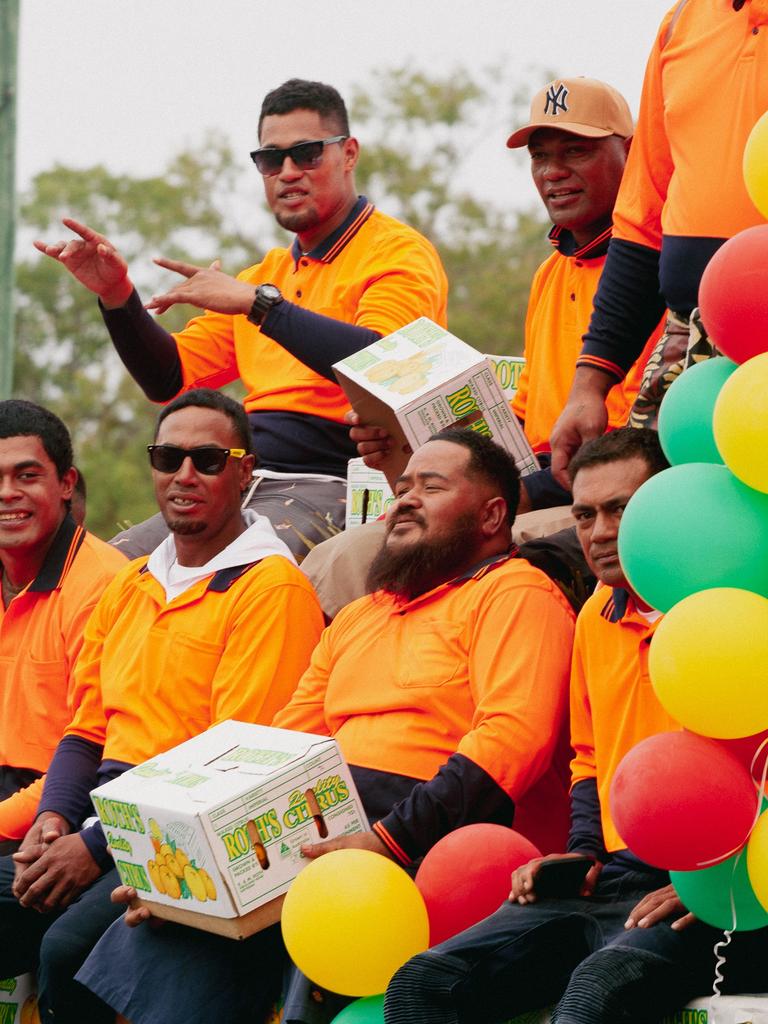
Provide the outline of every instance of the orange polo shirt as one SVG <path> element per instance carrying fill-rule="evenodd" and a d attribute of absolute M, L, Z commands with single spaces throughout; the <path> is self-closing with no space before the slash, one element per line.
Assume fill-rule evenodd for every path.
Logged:
<path fill-rule="evenodd" d="M 423 315 L 446 326 L 447 280 L 440 259 L 432 244 L 415 230 L 378 211 L 368 202 L 360 201 L 349 220 L 312 252 L 303 255 L 297 247 L 271 249 L 262 262 L 238 274 L 238 279 L 254 285 L 270 282 L 278 287 L 285 298 L 313 312 L 387 335 Z M 308 368 L 244 317 L 207 312 L 175 335 L 182 366 L 184 389 L 203 386 L 217 388 L 240 377 L 248 391 L 243 403 L 247 412 L 276 410 L 310 414 L 342 423 L 349 404 L 339 385 Z"/>
<path fill-rule="evenodd" d="M 577 619 L 571 676 L 571 744 L 575 754 L 571 766 L 571 784 L 587 779 L 596 778 L 605 847 L 609 853 L 627 848 L 617 831 L 609 811 L 609 792 L 614 773 L 620 761 L 641 740 L 661 732 L 677 730 L 681 727 L 664 709 L 655 695 L 648 672 L 648 653 L 651 640 L 661 617 L 651 623 L 638 612 L 630 595 L 624 609 L 621 604 L 627 593 L 600 586 L 584 605 Z"/>
<path fill-rule="evenodd" d="M 637 126 L 613 215 L 615 237 L 660 250 L 663 235 L 727 239 L 745 228 L 765 222 L 746 192 L 742 172 L 743 150 L 752 127 L 768 108 L 768 0 L 746 0 L 741 10 L 734 11 L 732 0 L 684 0 L 673 7 L 664 18 L 647 65 Z"/>
<path fill-rule="evenodd" d="M 85 625 L 102 591 L 127 561 L 120 552 L 79 527 L 68 515 L 61 525 L 37 577 L 5 607 L 0 600 L 0 764 L 44 773 L 74 711 L 73 667 L 82 644 Z M 43 778 L 0 802 L 0 839 L 21 839 L 34 821 L 43 783 Z"/>
<path fill-rule="evenodd" d="M 574 613 L 551 579 L 522 559 L 512 558 L 503 564 L 480 568 L 473 577 L 444 584 L 404 605 L 380 590 L 343 608 L 323 634 L 310 665 L 289 705 L 275 718 L 274 726 L 336 737 L 349 764 L 424 780 L 432 778 L 453 753 L 460 753 L 481 767 L 515 802 L 515 825 L 541 847 L 561 849 L 568 800 L 558 754 L 562 754 Z"/>
<path fill-rule="evenodd" d="M 523 421 L 526 434 L 535 452 L 548 452 L 551 430 L 565 406 L 573 380 L 576 362 L 581 352 L 583 335 L 589 323 L 594 298 L 605 261 L 610 230 L 581 248 L 573 247 L 571 234 L 555 227 L 549 237 L 558 248 L 538 269 L 531 286 L 525 329 L 525 364 L 512 407 L 515 414 Z M 614 429 L 624 425 L 639 390 L 644 366 L 663 329 L 662 321 L 648 341 L 643 351 L 622 382 L 613 386 L 607 395 L 608 429 Z"/>
<path fill-rule="evenodd" d="M 288 700 L 305 668 L 322 629 L 323 617 L 311 586 L 298 568 L 282 556 L 269 556 L 256 564 L 222 571 L 197 583 L 167 604 L 163 586 L 145 568 L 147 558 L 133 560 L 106 590 L 87 625 L 82 649 L 74 675 L 77 711 L 65 734 L 78 736 L 104 747 L 103 760 L 137 764 L 194 736 L 220 721 L 231 719 L 266 724 Z"/>

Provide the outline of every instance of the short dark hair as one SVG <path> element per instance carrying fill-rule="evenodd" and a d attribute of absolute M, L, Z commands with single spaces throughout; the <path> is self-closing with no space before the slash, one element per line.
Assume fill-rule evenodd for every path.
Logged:
<path fill-rule="evenodd" d="M 297 109 L 304 109 L 317 112 L 323 119 L 331 120 L 340 134 L 349 136 L 350 132 L 347 110 L 344 100 L 334 87 L 320 82 L 294 78 L 287 81 L 267 94 L 263 101 L 258 124 L 258 133 L 260 138 L 263 119 L 268 116 L 288 114 Z"/>
<path fill-rule="evenodd" d="M 196 407 L 211 409 L 224 413 L 230 420 L 242 447 L 250 454 L 256 454 L 249 420 L 241 404 L 219 391 L 206 388 L 197 388 L 182 393 L 162 409 L 157 420 L 154 438 L 156 440 L 162 423 L 169 415 L 183 408 Z"/>
<path fill-rule="evenodd" d="M 74 458 L 70 433 L 62 421 L 51 411 L 33 402 L 17 399 L 0 401 L 0 438 L 8 438 L 20 436 L 35 436 L 39 438 L 46 453 L 53 463 L 59 479 L 73 466 Z"/>
<path fill-rule="evenodd" d="M 568 470 L 572 484 L 579 470 L 607 463 L 639 458 L 644 461 L 653 475 L 669 467 L 669 463 L 662 449 L 657 432 L 648 428 L 622 427 L 583 444 L 571 461 Z"/>
<path fill-rule="evenodd" d="M 471 429 L 447 428 L 431 436 L 426 443 L 437 441 L 445 441 L 465 447 L 470 453 L 468 469 L 471 473 L 480 477 L 498 489 L 499 495 L 503 497 L 507 506 L 509 524 L 513 525 L 520 497 L 520 476 L 513 458 L 509 452 L 486 436 Z"/>

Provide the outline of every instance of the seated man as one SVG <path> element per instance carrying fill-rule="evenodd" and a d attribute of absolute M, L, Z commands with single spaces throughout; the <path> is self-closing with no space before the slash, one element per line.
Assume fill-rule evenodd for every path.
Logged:
<path fill-rule="evenodd" d="M 331 364 L 422 316 L 446 324 L 447 279 L 435 248 L 420 233 L 380 212 L 355 190 L 354 172 L 360 149 L 350 130 L 343 98 L 330 85 L 293 79 L 267 94 L 258 122 L 259 148 L 250 155 L 263 177 L 266 199 L 279 225 L 296 235 L 291 247 L 271 249 L 260 262 L 232 278 L 214 266 L 202 268 L 171 260 L 156 261 L 187 279 L 148 305 L 160 314 L 175 303 L 187 303 L 207 311 L 171 336 L 146 311 L 130 280 L 126 263 L 107 239 L 73 220 L 64 221 L 80 238 L 51 245 L 39 241 L 36 248 L 61 262 L 74 276 L 99 297 L 111 338 L 128 369 L 151 400 L 165 402 L 188 388 L 223 385 L 240 377 L 246 388 L 245 403 L 265 473 L 277 482 L 260 484 L 253 497 L 275 521 L 293 523 L 291 515 L 307 501 L 321 512 L 316 517 L 321 540 L 329 524 L 343 527 L 346 463 L 355 454 L 343 421 L 349 405 L 331 370 Z M 128 556 L 148 553 L 163 538 L 162 523 L 156 518 L 118 538 Z M 310 516 L 283 533 L 295 553 L 306 553 L 302 535 L 314 527 Z M 290 489 L 295 502 L 268 500 L 270 488 Z"/>
<path fill-rule="evenodd" d="M 125 563 L 125 557 L 77 525 L 69 512 L 76 478 L 70 435 L 61 420 L 48 410 L 25 400 L 0 401 L 0 564 L 3 602 L 0 607 L 0 855 L 15 850 L 35 819 L 45 772 L 72 713 L 72 669 L 82 643 L 84 625 L 104 588 Z"/>
<path fill-rule="evenodd" d="M 625 848 L 610 815 L 608 796 L 614 770 L 626 752 L 647 736 L 679 727 L 658 702 L 647 678 L 648 645 L 661 617 L 632 593 L 619 564 L 617 545 L 620 517 L 633 492 L 667 464 L 654 431 L 625 427 L 586 444 L 571 463 L 574 517 L 585 554 L 602 585 L 585 605 L 577 621 L 571 685 L 571 735 L 573 750 L 569 854 L 534 860 L 513 874 L 510 901 L 485 921 L 408 962 L 392 979 L 386 997 L 386 1023 L 477 1024 L 479 1005 L 488 1024 L 559 1002 L 551 1019 L 559 1024 L 654 1023 L 712 987 L 714 964 L 713 947 L 721 933 L 689 918 L 677 900 L 668 900 L 662 913 L 650 913 L 657 901 L 644 898 L 668 882 L 668 874 L 641 862 Z M 727 954 L 726 988 L 749 991 L 764 988 L 768 930 L 737 933 Z M 581 892 L 577 883 L 570 897 L 537 897 L 537 882 L 544 860 L 571 860 L 585 854 L 594 861 Z M 675 921 L 661 920 L 668 911 Z"/>
<path fill-rule="evenodd" d="M 53 1014 L 57 1022 L 111 1022 L 115 1016 L 72 977 L 104 929 L 120 911 L 108 898 L 118 879 L 99 824 L 77 829 L 90 809 L 89 792 L 94 786 L 228 718 L 267 723 L 290 697 L 319 637 L 323 617 L 311 588 L 266 520 L 240 508 L 240 498 L 254 467 L 249 425 L 241 405 L 219 392 L 193 389 L 171 403 L 160 413 L 154 444 L 148 447 L 157 499 L 171 534 L 150 557 L 128 564 L 107 589 L 90 617 L 74 674 L 73 717 L 57 749 L 46 781 L 38 815 L 17 854 L 0 859 L 0 977 L 20 974 L 37 967 L 42 1020 Z"/>
<path fill-rule="evenodd" d="M 397 498 L 389 512 L 387 538 L 371 569 L 371 594 L 344 608 L 325 633 L 292 700 L 273 722 L 276 726 L 336 737 L 350 765 L 373 829 L 303 849 L 311 857 L 342 846 L 374 850 L 409 867 L 446 833 L 465 824 L 484 821 L 516 826 L 544 850 L 560 848 L 565 832 L 564 740 L 573 611 L 554 583 L 510 550 L 509 530 L 518 498 L 518 478 L 509 454 L 473 431 L 444 431 L 416 451 L 397 484 Z M 175 926 L 129 929 L 120 921 L 103 937 L 78 978 L 134 1024 L 185 1022 L 210 1005 L 221 1020 L 255 1019 L 269 981 L 256 956 L 264 956 L 264 933 L 239 943 Z M 288 999 L 285 1021 L 307 1020 L 300 997 Z M 158 991 L 165 987 L 169 995 L 158 1002 Z"/>

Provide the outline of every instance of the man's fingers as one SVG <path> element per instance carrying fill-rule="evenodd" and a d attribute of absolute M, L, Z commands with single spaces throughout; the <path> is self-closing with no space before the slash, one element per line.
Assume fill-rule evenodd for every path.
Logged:
<path fill-rule="evenodd" d="M 210 269 L 218 272 L 221 268 L 221 259 L 217 258 L 213 260 L 208 269 Z"/>
<path fill-rule="evenodd" d="M 309 859 L 315 859 L 325 854 L 340 849 L 339 844 L 332 840 L 313 844 L 303 844 L 300 849 L 302 856 Z"/>
<path fill-rule="evenodd" d="M 672 923 L 671 928 L 676 931 L 681 931 L 693 924 L 697 919 L 693 913 L 688 913 L 683 916 Z"/>
<path fill-rule="evenodd" d="M 96 242 L 105 241 L 104 237 L 93 230 L 86 225 L 79 222 L 72 218 L 64 217 L 61 222 L 69 229 L 80 236 L 84 240 L 88 242 Z"/>
<path fill-rule="evenodd" d="M 115 888 L 110 894 L 110 899 L 112 903 L 119 904 L 130 904 L 132 900 L 137 897 L 136 889 L 130 886 L 123 885 Z"/>
<path fill-rule="evenodd" d="M 157 257 L 152 261 L 159 266 L 180 274 L 185 277 L 190 278 L 205 268 L 199 267 L 185 262 Z"/>

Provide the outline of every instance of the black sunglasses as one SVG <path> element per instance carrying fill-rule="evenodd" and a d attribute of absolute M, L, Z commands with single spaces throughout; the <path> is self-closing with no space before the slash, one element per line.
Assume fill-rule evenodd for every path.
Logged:
<path fill-rule="evenodd" d="M 325 146 L 345 141 L 349 136 L 343 135 L 338 135 L 327 139 L 302 142 L 284 149 L 273 147 L 267 147 L 254 150 L 250 154 L 251 158 L 262 175 L 269 176 L 280 172 L 286 157 L 290 157 L 293 163 L 301 170 L 309 170 L 317 167 L 322 159 Z"/>
<path fill-rule="evenodd" d="M 154 445 L 147 445 L 151 466 L 156 470 L 165 473 L 173 473 L 178 471 L 187 457 L 191 458 L 195 470 L 204 475 L 219 475 L 224 469 L 229 457 L 240 459 L 244 457 L 247 453 L 245 449 L 237 448 L 221 448 L 213 446 L 204 446 L 188 449 L 172 445 Z"/>

